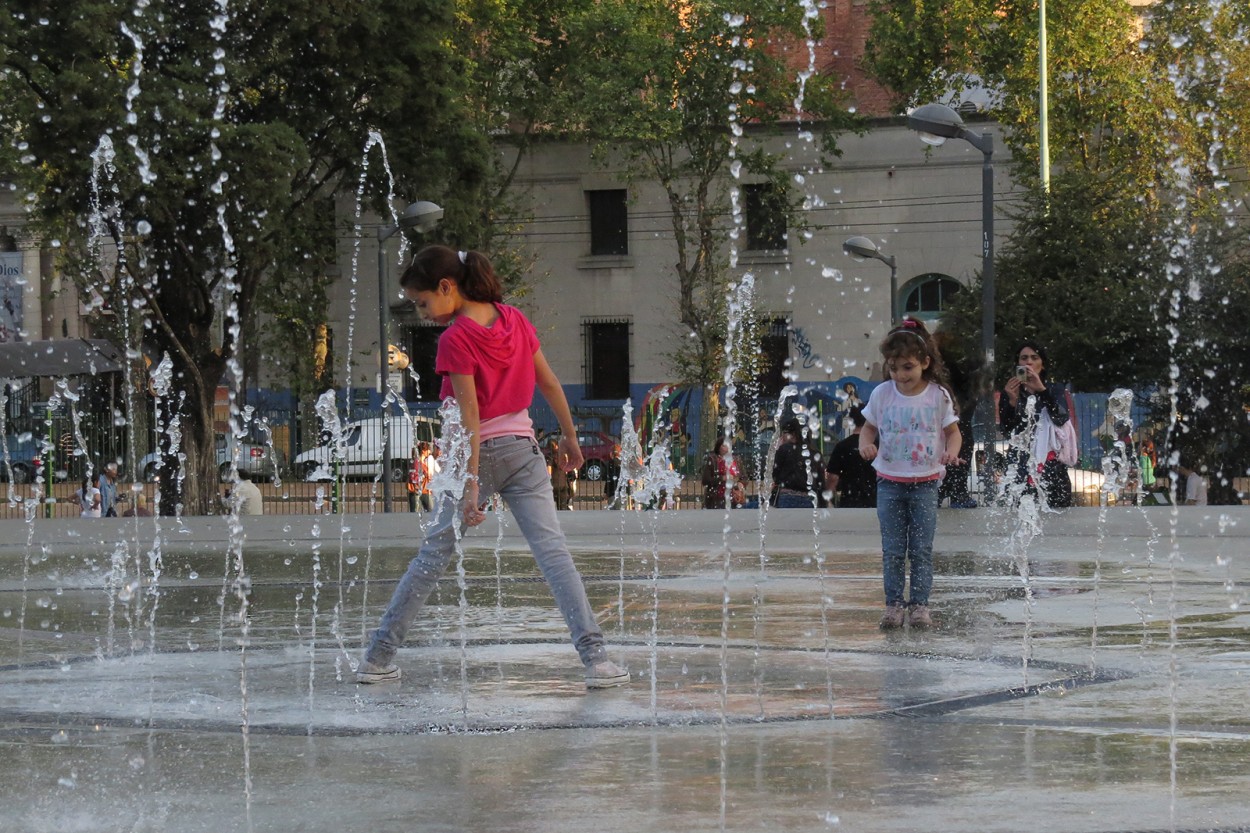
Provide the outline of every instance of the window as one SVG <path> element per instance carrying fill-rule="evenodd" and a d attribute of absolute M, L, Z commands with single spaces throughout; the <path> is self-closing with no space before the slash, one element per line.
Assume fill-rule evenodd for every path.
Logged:
<path fill-rule="evenodd" d="M 623 400 L 629 397 L 631 360 L 630 355 L 630 322 L 626 319 L 588 319 L 583 322 L 585 351 L 585 396 L 589 399 Z"/>
<path fill-rule="evenodd" d="M 406 348 L 410 361 L 409 371 L 405 372 L 404 394 L 407 401 L 418 402 L 438 402 L 442 380 L 435 371 L 435 361 L 439 337 L 446 328 L 438 325 L 424 323 L 408 327 L 405 334 Z"/>
<path fill-rule="evenodd" d="M 910 284 L 910 290 L 905 295 L 904 312 L 914 314 L 919 318 L 934 319 L 947 309 L 955 296 L 964 289 L 958 281 L 940 274 L 930 273 L 917 278 Z"/>
<path fill-rule="evenodd" d="M 590 221 L 591 247 L 590 255 L 595 256 L 622 256 L 628 254 L 628 217 L 626 200 L 627 194 L 626 189 L 608 189 L 586 191 Z"/>
<path fill-rule="evenodd" d="M 788 369 L 790 334 L 788 321 L 784 318 L 774 318 L 764 322 L 760 342 L 761 366 L 756 378 L 758 396 L 763 399 L 776 399 L 787 382 L 785 373 Z"/>
<path fill-rule="evenodd" d="M 770 183 L 743 186 L 747 240 L 747 249 L 758 251 L 777 251 L 786 249 L 787 232 L 785 195 L 783 191 Z"/>

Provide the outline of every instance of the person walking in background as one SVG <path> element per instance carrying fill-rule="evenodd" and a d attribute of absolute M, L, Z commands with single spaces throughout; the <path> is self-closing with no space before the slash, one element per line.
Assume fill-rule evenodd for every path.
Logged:
<path fill-rule="evenodd" d="M 863 458 L 859 451 L 859 436 L 865 423 L 863 412 L 859 407 L 854 407 L 849 414 L 853 427 L 851 434 L 836 444 L 831 452 L 825 471 L 825 489 L 830 495 L 837 494 L 837 507 L 842 508 L 875 508 L 877 504 L 877 476 L 872 464 Z"/>
<path fill-rule="evenodd" d="M 423 512 L 428 513 L 433 510 L 432 493 L 432 483 L 434 476 L 442 470 L 435 457 L 430 443 L 423 441 L 417 444 L 408 480 L 409 500 L 410 512 L 416 512 L 418 504 Z"/>
<path fill-rule="evenodd" d="M 941 360 L 922 322 L 908 318 L 888 333 L 880 347 L 890 379 L 874 389 L 863 412 L 865 423 L 859 435 L 859 451 L 864 460 L 872 462 L 878 476 L 877 510 L 882 539 L 885 610 L 879 624 L 882 629 L 894 629 L 909 623 L 914 628 L 928 628 L 934 624 L 928 607 L 933 578 L 932 547 L 936 527 L 939 483 L 947 466 L 958 459 L 961 443 L 954 397 L 945 384 L 945 375 Z M 910 595 L 905 597 L 908 561 L 910 565 Z"/>
<path fill-rule="evenodd" d="M 237 482 L 227 496 L 229 506 L 240 515 L 263 515 L 263 496 L 256 484 L 251 480 L 251 476 L 247 471 L 241 469 L 237 471 Z"/>
<path fill-rule="evenodd" d="M 102 498 L 100 489 L 92 485 L 90 477 L 84 477 L 79 490 L 74 493 L 81 510 L 80 517 L 87 518 L 102 518 Z"/>
<path fill-rule="evenodd" d="M 810 453 L 806 451 L 802 441 L 802 426 L 797 418 L 791 417 L 783 422 L 781 430 L 781 443 L 777 449 L 772 470 L 774 494 L 772 504 L 778 508 L 815 508 L 815 503 L 811 489 L 811 479 L 809 472 L 813 464 Z"/>
<path fill-rule="evenodd" d="M 1208 506 L 1208 486 L 1206 478 L 1196 471 L 1188 467 L 1183 463 L 1178 462 L 1175 467 L 1178 474 L 1184 478 L 1184 485 L 1182 505 L 1191 506 Z M 1177 492 L 1181 491 L 1178 484 Z"/>
<path fill-rule="evenodd" d="M 960 509 L 977 508 L 978 504 L 970 492 L 973 446 L 973 419 L 977 405 L 972 378 L 955 358 L 957 354 L 953 347 L 954 339 L 949 332 L 932 333 L 932 339 L 943 365 L 960 419 L 959 426 L 961 437 L 961 458 L 948 467 L 939 487 L 939 507 L 948 499 L 950 508 Z"/>
<path fill-rule="evenodd" d="M 406 484 L 408 499 L 409 513 L 415 513 L 418 508 L 421 477 L 421 468 L 420 451 L 419 446 L 413 446 L 411 461 Z"/>
<path fill-rule="evenodd" d="M 704 494 L 704 508 L 713 509 L 724 509 L 726 505 L 726 489 L 728 480 L 732 478 L 736 481 L 738 474 L 737 461 L 725 460 L 728 453 L 728 443 L 722 434 L 717 439 L 714 447 L 705 459 L 701 474 L 701 478 Z"/>
<path fill-rule="evenodd" d="M 111 461 L 106 463 L 97 480 L 97 485 L 100 495 L 100 508 L 102 517 L 117 517 L 116 507 L 118 466 L 116 462 Z"/>
<path fill-rule="evenodd" d="M 852 382 L 846 382 L 841 389 L 845 397 L 838 401 L 837 410 L 842 416 L 840 422 L 840 430 L 842 438 L 850 437 L 857 429 L 851 413 L 857 410 L 862 412 L 863 402 L 859 395 L 856 385 Z"/>
<path fill-rule="evenodd" d="M 122 513 L 122 517 L 151 517 L 152 513 L 148 505 L 146 495 L 141 491 L 135 491 L 131 505 Z"/>
<path fill-rule="evenodd" d="M 572 509 L 572 501 L 574 496 L 575 480 L 574 472 L 564 470 L 559 464 L 560 453 L 558 440 L 554 437 L 549 440 L 545 457 L 550 478 L 554 502 L 557 509 L 563 511 Z"/>
<path fill-rule="evenodd" d="M 1013 440 L 1007 452 L 1008 471 L 1017 484 L 1023 484 L 1025 494 L 1035 494 L 1040 483 L 1042 497 L 1050 508 L 1071 507 L 1072 493 L 1068 467 L 1060 460 L 1053 427 L 1064 426 L 1071 418 L 1063 385 L 1047 383 L 1047 352 L 1039 343 L 1025 339 L 1015 353 L 1017 364 L 1015 370 L 1004 386 L 999 401 L 999 422 L 1003 435 Z"/>
<path fill-rule="evenodd" d="M 401 287 L 423 317 L 448 327 L 439 337 L 435 369 L 442 377 L 441 398 L 456 400 L 469 448 L 463 493 L 458 502 L 452 491 L 439 492 L 433 518 L 421 547 L 397 586 L 378 627 L 372 633 L 355 673 L 359 684 L 399 681 L 402 671 L 392 662 L 411 624 L 449 563 L 464 527 L 474 527 L 485 521 L 484 504 L 496 491 L 510 509 L 563 616 L 585 670 L 585 684 L 590 690 L 628 684 L 631 674 L 611 661 L 584 587 L 561 530 L 545 460 L 538 444 L 529 412 L 536 385 L 546 399 L 559 424 L 561 434 L 554 463 L 563 472 L 575 471 L 584 461 L 563 387 L 545 359 L 534 327 L 521 311 L 502 302 L 502 287 L 489 259 L 479 252 L 459 252 L 437 244 L 419 251 L 401 278 Z"/>

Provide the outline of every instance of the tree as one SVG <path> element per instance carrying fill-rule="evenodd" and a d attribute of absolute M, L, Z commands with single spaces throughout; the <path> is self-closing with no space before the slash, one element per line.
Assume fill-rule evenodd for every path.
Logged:
<path fill-rule="evenodd" d="M 1250 139 L 1243 130 L 1250 116 L 1250 9 L 1243 4 L 1200 4 L 1165 1 L 1154 10 L 1150 35 L 1151 51 L 1161 76 L 1169 80 L 1172 97 L 1168 104 L 1168 134 L 1173 144 L 1166 183 L 1170 203 L 1169 222 L 1162 236 L 1168 249 L 1162 318 L 1169 334 L 1169 362 L 1159 375 L 1170 429 L 1164 443 L 1168 458 L 1177 457 L 1210 476 L 1210 502 L 1217 504 L 1241 503 L 1232 479 L 1250 475 L 1250 352 L 1245 337 L 1245 322 L 1250 315 L 1250 257 L 1243 195 L 1246 166 L 1250 158 Z"/>
<path fill-rule="evenodd" d="M 995 356 L 1011 357 L 1022 339 L 1036 339 L 1050 348 L 1049 377 L 1070 383 L 1080 391 L 1109 391 L 1116 387 L 1153 386 L 1168 349 L 1166 329 L 1155 313 L 1163 288 L 1162 273 L 1168 256 L 1161 235 L 1167 218 L 1146 199 L 1124 200 L 1118 184 L 1060 171 L 1047 195 L 1034 189 L 1014 217 L 1014 233 L 996 257 Z M 980 276 L 969 291 L 963 291 L 943 318 L 943 330 L 957 335 L 953 351 L 961 367 L 976 367 L 980 360 Z M 998 368 L 998 384 L 1004 383 L 1015 365 L 1005 357 Z"/>
<path fill-rule="evenodd" d="M 235 388 L 258 293 L 271 277 L 303 285 L 323 279 L 333 242 L 310 243 L 324 217 L 321 201 L 359 170 L 367 131 L 374 128 L 399 139 L 400 183 L 415 193 L 444 194 L 452 217 L 463 213 L 456 201 L 460 186 L 488 167 L 489 146 L 461 113 L 462 63 L 448 45 L 455 20 L 447 2 L 322 3 L 305 0 L 277 4 L 256 0 L 226 7 L 199 1 L 150 10 L 105 1 L 54 4 L 15 0 L 0 30 L 4 123 L 29 163 L 20 174 L 45 237 L 62 241 L 62 269 L 76 280 L 84 297 L 100 296 L 103 307 L 116 313 L 115 337 L 157 361 L 168 355 L 179 397 L 165 402 L 165 421 L 176 419 L 187 442 L 188 468 L 184 495 L 165 489 L 165 512 L 181 501 L 187 511 L 210 511 L 216 492 L 212 410 L 216 388 L 225 376 Z M 385 188 L 370 188 L 374 206 L 386 215 Z M 310 352 L 316 332 L 303 332 Z"/>
<path fill-rule="evenodd" d="M 818 21 L 800 5 L 773 0 L 753 3 L 744 15 L 741 4 L 711 0 L 607 0 L 589 5 L 567 23 L 571 69 L 557 90 L 569 136 L 591 140 L 600 159 L 622 162 L 628 179 L 660 184 L 667 199 L 669 223 L 673 236 L 680 346 L 671 353 L 676 380 L 700 386 L 704 393 L 704 442 L 715 436 L 716 408 L 723 377 L 729 289 L 736 276 L 730 268 L 726 241 L 741 228 L 742 200 L 738 185 L 745 176 L 771 184 L 781 201 L 794 246 L 801 221 L 797 211 L 801 198 L 763 144 L 769 127 L 794 118 L 801 86 L 803 119 L 816 122 L 823 152 L 836 152 L 833 136 L 854 121 L 841 107 L 834 77 L 794 72 L 786 64 L 783 46 L 804 40 Z M 734 218 L 732 231 L 723 226 L 726 216 Z"/>
<path fill-rule="evenodd" d="M 1250 119 L 1250 9 L 1244 4 L 1155 3 L 1146 12 L 1144 35 L 1121 0 L 1063 0 L 1049 5 L 1050 139 L 1056 177 L 1048 194 L 1040 189 L 1037 176 L 1037 14 L 1034 2 L 987 5 L 946 0 L 877 0 L 870 53 L 873 68 L 908 102 L 935 97 L 953 81 L 977 76 L 999 95 L 990 113 L 1004 125 L 1016 177 L 1033 192 L 1016 218 L 1014 234 L 997 259 L 996 353 L 1002 357 L 1020 337 L 1032 336 L 1052 346 L 1053 371 L 1086 391 L 1132 386 L 1140 392 L 1167 393 L 1165 424 L 1176 423 L 1173 446 L 1188 448 L 1219 475 L 1211 487 L 1228 499 L 1232 476 L 1247 472 L 1247 361 L 1241 350 L 1245 302 L 1245 215 L 1239 208 L 1236 180 L 1244 177 L 1250 144 L 1243 127 Z M 979 337 L 978 292 L 964 293 L 943 322 L 959 335 L 964 353 Z"/>
<path fill-rule="evenodd" d="M 879 80 L 896 93 L 900 103 L 914 105 L 958 95 L 971 86 L 982 85 L 992 93 L 991 115 L 1004 127 L 1004 143 L 1011 152 L 1013 176 L 1026 187 L 1033 187 L 1039 179 L 1039 20 L 1036 0 L 1007 0 L 998 4 L 969 0 L 872 0 L 873 22 L 866 50 L 866 63 Z M 1124 0 L 1049 0 L 1048 9 L 1049 146 L 1056 167 L 1076 168 L 1097 176 L 1122 176 L 1134 179 L 1140 189 L 1150 191 L 1157 182 L 1159 161 L 1167 156 L 1168 137 L 1156 130 L 1167 83 L 1156 73 L 1150 55 L 1139 48 L 1137 12 Z"/>

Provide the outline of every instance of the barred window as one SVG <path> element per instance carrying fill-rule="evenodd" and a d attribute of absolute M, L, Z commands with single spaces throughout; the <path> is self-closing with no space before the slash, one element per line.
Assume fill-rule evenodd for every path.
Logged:
<path fill-rule="evenodd" d="M 595 318 L 583 320 L 583 337 L 585 352 L 585 396 L 589 399 L 608 399 L 623 400 L 629 397 L 630 389 L 631 354 L 630 347 L 632 326 L 629 319 L 614 318 L 610 319 Z"/>
<path fill-rule="evenodd" d="M 777 317 L 766 321 L 761 337 L 760 344 L 761 367 L 756 379 L 759 396 L 765 399 L 777 398 L 787 382 L 786 377 L 790 355 L 790 328 L 787 318 Z"/>

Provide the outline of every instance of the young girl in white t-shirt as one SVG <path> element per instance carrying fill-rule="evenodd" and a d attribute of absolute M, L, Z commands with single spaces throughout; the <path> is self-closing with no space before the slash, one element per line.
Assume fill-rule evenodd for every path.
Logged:
<path fill-rule="evenodd" d="M 882 538 L 884 587 L 886 608 L 879 625 L 883 629 L 899 628 L 907 623 L 918 629 L 933 625 L 928 603 L 933 578 L 932 545 L 936 526 L 939 486 L 947 465 L 957 461 L 961 445 L 957 413 L 953 397 L 945 382 L 945 371 L 935 346 L 922 322 L 908 318 L 887 334 L 880 347 L 890 379 L 874 389 L 863 412 L 866 422 L 860 433 L 859 450 L 864 460 L 871 461 L 878 475 L 877 509 Z M 910 564 L 910 595 L 906 596 L 908 560 Z"/>

